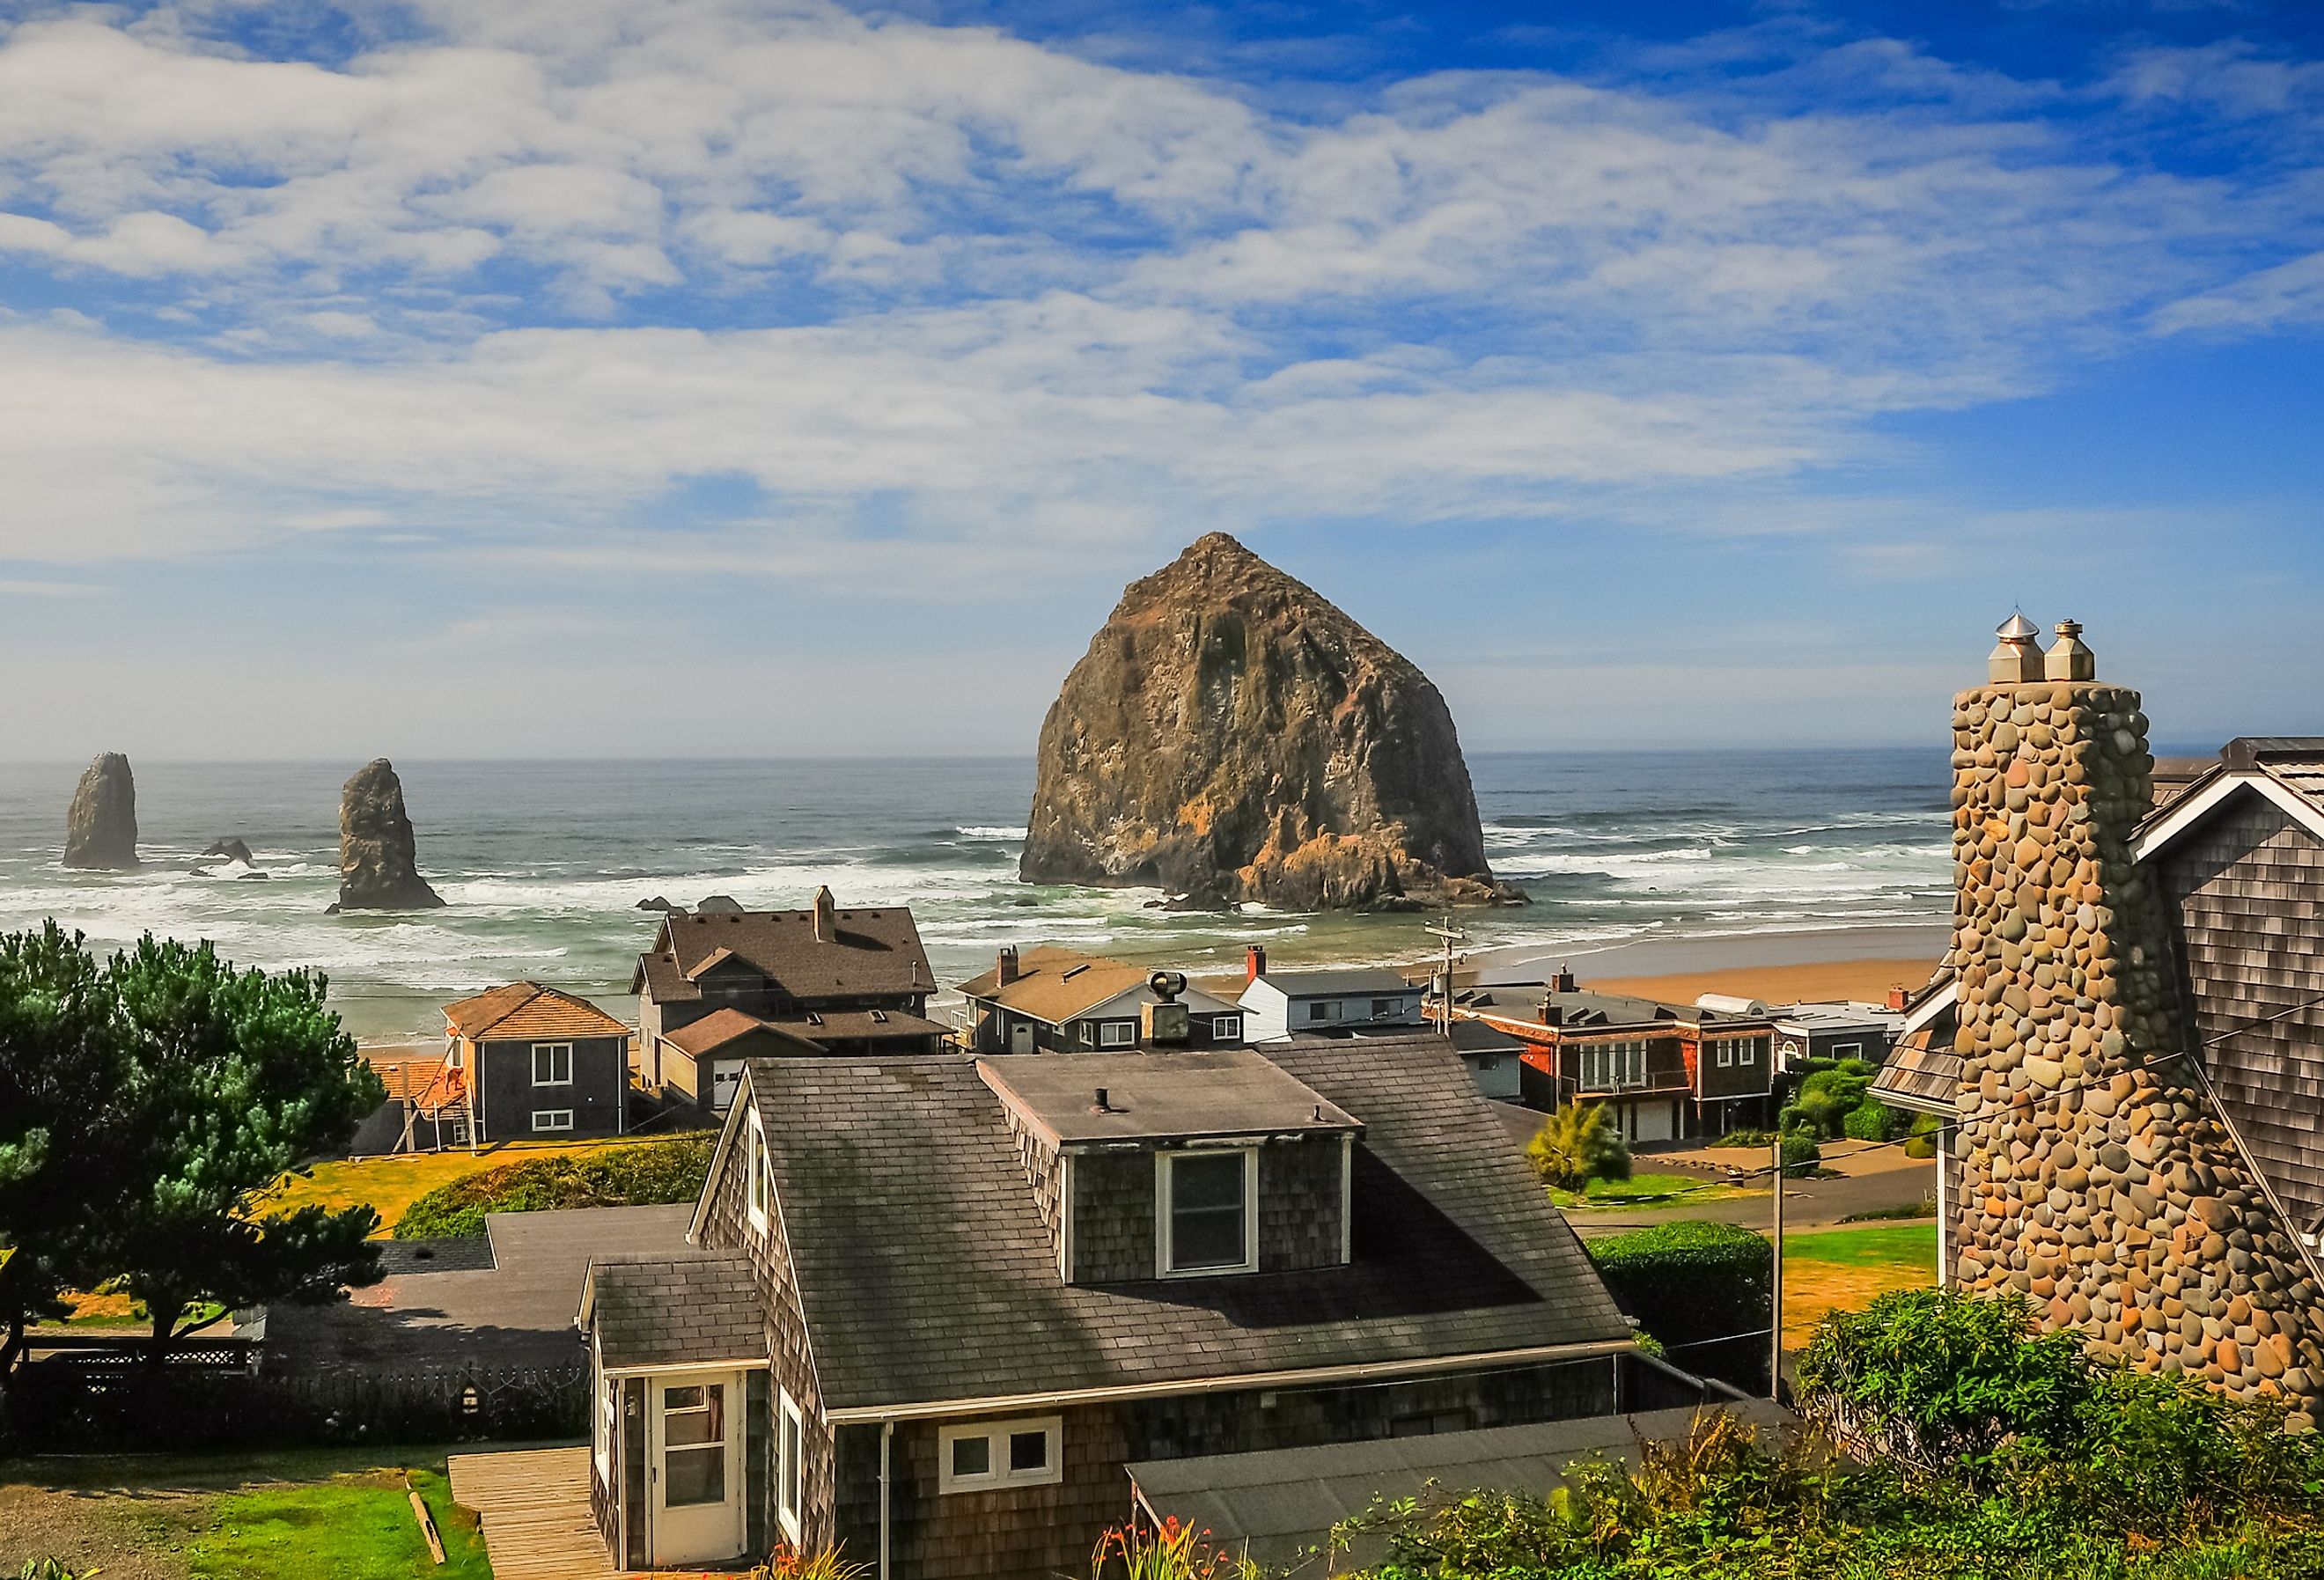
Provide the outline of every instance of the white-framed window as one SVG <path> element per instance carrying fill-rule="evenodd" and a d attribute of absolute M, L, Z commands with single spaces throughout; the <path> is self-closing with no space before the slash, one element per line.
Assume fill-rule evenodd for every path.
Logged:
<path fill-rule="evenodd" d="M 786 1390 L 780 1390 L 777 1451 L 778 1521 L 786 1538 L 795 1543 L 800 1538 L 804 1497 L 804 1425 L 802 1410 Z"/>
<path fill-rule="evenodd" d="M 1753 1067 L 1757 1061 L 1757 1052 L 1762 1044 L 1759 1039 L 1745 1039 L 1738 1040 L 1737 1063 L 1743 1067 Z"/>
<path fill-rule="evenodd" d="M 725 1501 L 728 1418 L 725 1384 L 706 1382 L 661 1388 L 663 1503 L 672 1508 L 711 1505 Z"/>
<path fill-rule="evenodd" d="M 752 1113 L 746 1121 L 747 1215 L 752 1229 L 762 1234 L 768 1230 L 771 1191 L 771 1169 L 762 1124 L 757 1113 Z"/>
<path fill-rule="evenodd" d="M 1328 1001 L 1314 1001 L 1307 1005 L 1307 1018 L 1310 1022 L 1323 1022 L 1333 1019 L 1336 1004 Z"/>
<path fill-rule="evenodd" d="M 1398 1002 L 1392 999 L 1373 999 L 1370 1005 L 1370 1014 L 1372 1019 L 1383 1019 L 1390 1017 L 1398 1012 Z"/>
<path fill-rule="evenodd" d="M 1084 1047 L 1095 1047 L 1097 1043 L 1098 1023 L 1091 1021 L 1084 1021 L 1078 1023 L 1076 1035 L 1078 1042 Z"/>
<path fill-rule="evenodd" d="M 1714 1044 L 1716 1050 L 1716 1063 L 1720 1067 L 1730 1067 L 1734 1062 L 1735 1047 L 1731 1039 L 1719 1039 Z"/>
<path fill-rule="evenodd" d="M 1214 1041 L 1237 1041 L 1240 1039 L 1242 1023 L 1240 1015 L 1222 1015 L 1213 1018 L 1212 1035 Z"/>
<path fill-rule="evenodd" d="M 1062 1436 L 1060 1417 L 1044 1417 L 942 1427 L 939 1435 L 939 1493 L 947 1494 L 1018 1486 L 1054 1484 L 1062 1480 Z"/>
<path fill-rule="evenodd" d="M 1838 1060 L 1862 1057 L 1862 1045 L 1859 1041 L 1851 1043 L 1835 1044 L 1831 1049 L 1831 1057 Z"/>
<path fill-rule="evenodd" d="M 569 1132 L 574 1129 L 574 1111 L 569 1109 L 531 1111 L 531 1131 L 538 1133 Z"/>
<path fill-rule="evenodd" d="M 1173 1149 L 1157 1153 L 1157 1272 L 1164 1277 L 1197 1276 L 1254 1270 L 1258 1264 L 1258 1149 L 1254 1147 Z"/>
<path fill-rule="evenodd" d="M 1099 1023 L 1099 1043 L 1101 1047 L 1125 1047 L 1134 1045 L 1137 1036 L 1137 1022 L 1125 1021 L 1109 1021 Z"/>
<path fill-rule="evenodd" d="M 573 1046 L 570 1042 L 534 1043 L 531 1049 L 533 1085 L 537 1086 L 568 1086 L 573 1083 Z"/>
<path fill-rule="evenodd" d="M 1641 1087 L 1646 1084 L 1646 1042 L 1642 1039 L 1621 1039 L 1583 1044 L 1581 1048 L 1581 1083 L 1583 1090 L 1606 1091 Z"/>

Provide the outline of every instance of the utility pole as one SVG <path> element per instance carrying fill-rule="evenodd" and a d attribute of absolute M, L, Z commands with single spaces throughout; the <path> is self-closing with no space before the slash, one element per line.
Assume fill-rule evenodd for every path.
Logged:
<path fill-rule="evenodd" d="M 1773 1187 L 1773 1270 L 1771 1294 L 1771 1365 L 1770 1399 L 1780 1403 L 1783 1352 L 1784 1263 L 1784 1177 L 1783 1136 L 1779 1133 L 1772 1144 L 1774 1162 Z"/>
<path fill-rule="evenodd" d="M 1465 930 L 1452 927 L 1449 912 L 1443 923 L 1428 923 L 1425 930 L 1442 940 L 1443 945 L 1443 959 L 1440 1008 L 1443 1030 L 1449 1039 L 1452 1035 L 1452 977 L 1455 943 L 1465 940 Z"/>

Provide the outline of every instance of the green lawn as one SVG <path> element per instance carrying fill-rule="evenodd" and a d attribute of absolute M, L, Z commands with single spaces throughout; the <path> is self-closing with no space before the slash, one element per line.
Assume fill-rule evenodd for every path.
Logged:
<path fill-rule="evenodd" d="M 414 1470 L 410 1477 L 435 1519 L 447 1553 L 446 1565 L 435 1566 L 407 1498 L 403 1475 L 392 1470 L 339 1475 L 322 1483 L 259 1487 L 218 1497 L 210 1506 L 208 1529 L 192 1543 L 189 1554 L 192 1580 L 299 1580 L 327 1575 L 333 1580 L 401 1580 L 432 1575 L 447 1580 L 491 1580 L 484 1544 L 474 1520 L 453 1503 L 445 1477 L 433 1470 Z"/>
<path fill-rule="evenodd" d="M 1558 1206 L 1571 1208 L 1619 1208 L 1629 1209 L 1689 1206 L 1740 1194 L 1733 1187 L 1704 1180 L 1698 1176 L 1670 1173 L 1638 1173 L 1625 1180 L 1592 1179 L 1583 1196 L 1553 1188 L 1552 1195 Z"/>
<path fill-rule="evenodd" d="M 1936 1267 L 1936 1224 L 1922 1223 L 1789 1234 L 1784 1237 L 1785 1261 L 1857 1268 L 1898 1265 L 1925 1270 L 1932 1280 Z"/>

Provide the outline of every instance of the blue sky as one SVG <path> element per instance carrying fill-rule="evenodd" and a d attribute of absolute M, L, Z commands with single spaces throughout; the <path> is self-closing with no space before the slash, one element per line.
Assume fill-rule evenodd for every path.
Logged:
<path fill-rule="evenodd" d="M 2143 687 L 2161 739 L 2324 731 L 2324 15 L 2315 6 L 2082 0 L 1984 5 L 1132 7 L 1078 1 L 867 8 L 715 0 L 52 7 L 0 1 L 0 651 L 19 678 L 0 752 L 16 757 L 1025 753 L 1057 683 L 1127 581 L 1220 528 L 1321 588 L 1433 674 L 1472 746 L 1942 742 L 1947 696 L 1978 675 L 1991 627 L 2012 608 L 2083 620 L 2105 675 Z"/>

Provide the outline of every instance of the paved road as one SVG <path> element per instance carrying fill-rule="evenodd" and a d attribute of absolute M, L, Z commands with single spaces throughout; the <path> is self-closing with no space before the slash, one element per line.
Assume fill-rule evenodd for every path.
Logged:
<path fill-rule="evenodd" d="M 1849 1177 L 1787 1182 L 1785 1189 L 1785 1230 L 1834 1224 L 1849 1215 L 1917 1203 L 1935 1187 L 1935 1166 L 1932 1159 L 1907 1168 Z M 1769 1226 L 1773 1204 L 1766 1194 L 1755 1194 L 1679 1207 L 1641 1211 L 1569 1210 L 1568 1219 L 1583 1236 L 1618 1233 L 1685 1218 L 1709 1219 L 1763 1229 Z M 1515 1104 L 1495 1104 L 1512 1139 L 1521 1149 L 1538 1127 L 1544 1115 Z M 1703 1172 L 1648 1155 L 1638 1160 L 1641 1169 L 1660 1172 Z"/>

